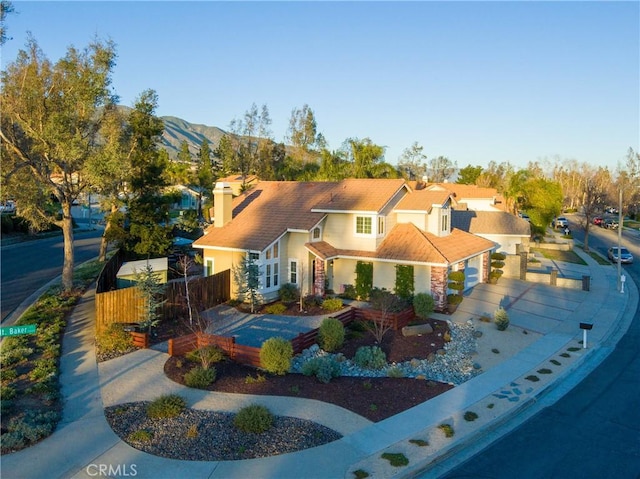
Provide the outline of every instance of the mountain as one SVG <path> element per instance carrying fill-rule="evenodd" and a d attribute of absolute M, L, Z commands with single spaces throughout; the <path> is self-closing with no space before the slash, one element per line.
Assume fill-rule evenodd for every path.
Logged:
<path fill-rule="evenodd" d="M 175 159 L 180 151 L 180 146 L 184 140 L 188 143 L 190 151 L 194 157 L 198 154 L 202 141 L 206 138 L 212 151 L 218 146 L 220 140 L 227 132 L 217 127 L 209 126 L 198 124 L 193 124 L 179 118 L 171 116 L 164 116 L 159 118 L 164 122 L 165 129 L 162 136 L 162 145 L 168 152 L 171 159 Z"/>

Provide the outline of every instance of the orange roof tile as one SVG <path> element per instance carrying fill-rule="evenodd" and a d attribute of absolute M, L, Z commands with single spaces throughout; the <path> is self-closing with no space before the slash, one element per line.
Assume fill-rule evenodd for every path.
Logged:
<path fill-rule="evenodd" d="M 451 193 L 447 191 L 435 191 L 420 189 L 422 190 L 414 190 L 404 196 L 394 208 L 397 211 L 408 210 L 423 211 L 430 212 L 433 205 L 438 205 L 443 206 L 450 197 Z"/>
<path fill-rule="evenodd" d="M 406 188 L 406 182 L 402 179 L 346 179 L 334 184 L 328 195 L 320 199 L 313 209 L 315 211 L 322 211 L 326 212 L 337 211 L 341 211 L 380 212 L 401 189 Z"/>

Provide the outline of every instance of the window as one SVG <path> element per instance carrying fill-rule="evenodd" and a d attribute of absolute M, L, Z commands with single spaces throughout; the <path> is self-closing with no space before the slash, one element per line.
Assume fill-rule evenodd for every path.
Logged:
<path fill-rule="evenodd" d="M 356 216 L 356 234 L 368 235 L 372 235 L 372 218 L 370 217 Z"/>
<path fill-rule="evenodd" d="M 297 277 L 298 273 L 297 269 L 298 265 L 298 261 L 295 259 L 290 259 L 289 262 L 289 282 L 295 284 L 297 284 Z"/>
<path fill-rule="evenodd" d="M 271 264 L 267 264 L 266 267 L 266 287 L 269 288 L 271 287 L 271 269 L 272 265 Z"/>
<path fill-rule="evenodd" d="M 212 258 L 207 258 L 206 263 L 205 272 L 205 276 L 210 276 L 214 274 L 214 259 Z"/>
<path fill-rule="evenodd" d="M 312 239 L 315 240 L 319 240 L 321 236 L 321 231 L 319 227 L 317 227 L 313 229 L 312 234 Z"/>
<path fill-rule="evenodd" d="M 380 236 L 384 235 L 385 231 L 385 217 L 381 216 L 378 217 L 377 234 Z"/>
<path fill-rule="evenodd" d="M 276 287 L 278 286 L 279 281 L 279 267 L 278 263 L 275 263 L 273 266 L 273 286 Z"/>
<path fill-rule="evenodd" d="M 265 251 L 264 271 L 265 275 L 264 281 L 265 289 L 270 289 L 278 287 L 279 283 L 279 244 L 277 241 Z"/>
<path fill-rule="evenodd" d="M 259 261 L 259 257 L 260 257 L 259 253 L 249 253 L 249 259 L 253 261 Z"/>
<path fill-rule="evenodd" d="M 442 224 L 441 231 L 447 231 L 448 229 L 448 215 L 442 215 Z"/>

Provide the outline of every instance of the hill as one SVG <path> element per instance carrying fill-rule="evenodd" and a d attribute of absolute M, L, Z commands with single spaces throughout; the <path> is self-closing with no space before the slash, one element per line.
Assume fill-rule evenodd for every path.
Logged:
<path fill-rule="evenodd" d="M 171 159 L 175 159 L 180 149 L 180 146 L 184 140 L 188 143 L 190 151 L 195 157 L 198 154 L 202 141 L 206 138 L 209 143 L 210 149 L 213 150 L 217 147 L 221 138 L 227 132 L 217 127 L 190 123 L 182 119 L 171 116 L 164 116 L 159 118 L 163 120 L 165 128 L 162 138 L 162 144 L 168 152 Z"/>

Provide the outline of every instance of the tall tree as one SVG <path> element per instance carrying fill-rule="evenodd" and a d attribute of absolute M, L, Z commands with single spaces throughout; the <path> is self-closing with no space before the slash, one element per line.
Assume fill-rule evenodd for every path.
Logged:
<path fill-rule="evenodd" d="M 89 160 L 99 151 L 98 132 L 103 117 L 99 108 L 114 102 L 115 98 L 110 89 L 112 69 L 115 63 L 116 53 L 113 43 L 96 40 L 82 51 L 69 46 L 64 57 L 52 65 L 32 37 L 27 42 L 26 49 L 19 52 L 16 61 L 8 65 L 2 76 L 1 102 L 3 111 L 0 130 L 2 142 L 3 162 L 2 172 L 4 188 L 19 200 L 21 212 L 36 228 L 51 221 L 62 228 L 64 241 L 64 256 L 62 278 L 63 289 L 70 290 L 73 286 L 73 270 L 74 264 L 72 204 L 89 185 L 86 167 Z M 56 199 L 62 212 L 62 219 L 55 219 L 46 208 L 45 200 L 50 194 Z"/>
<path fill-rule="evenodd" d="M 384 147 L 374 144 L 370 138 L 361 139 L 355 138 L 351 138 L 346 140 L 343 146 L 343 151 L 345 151 L 352 166 L 352 175 L 356 178 L 375 178 L 380 169 L 378 165 L 384 163 Z"/>
<path fill-rule="evenodd" d="M 544 232 L 545 228 L 561 210 L 562 200 L 562 192 L 559 183 L 543 178 L 538 178 L 534 177 L 526 180 L 522 183 L 521 188 L 523 196 L 523 207 L 527 210 L 535 230 L 540 233 Z"/>
<path fill-rule="evenodd" d="M 448 158 L 443 156 L 439 156 L 430 160 L 429 160 L 427 168 L 428 181 L 435 183 L 441 183 L 449 180 L 457 170 L 457 165 Z"/>
<path fill-rule="evenodd" d="M 421 181 L 426 174 L 427 167 L 425 163 L 428 157 L 423 152 L 423 147 L 418 144 L 418 142 L 414 142 L 410 147 L 405 149 L 402 154 L 398 159 L 398 169 L 403 175 L 406 174 L 409 180 L 416 180 Z"/>
<path fill-rule="evenodd" d="M 158 100 L 156 92 L 152 90 L 146 90 L 139 97 L 129 116 L 129 125 L 131 129 L 131 140 L 132 144 L 130 190 L 128 202 L 129 229 L 125 249 L 142 257 L 160 256 L 166 253 L 171 243 L 171 229 L 168 225 L 168 206 L 162 194 L 162 190 L 167 185 L 166 176 L 167 162 L 158 150 L 164 127 L 163 121 L 155 116 Z"/>
<path fill-rule="evenodd" d="M 7 36 L 6 20 L 6 16 L 10 13 L 14 13 L 14 7 L 11 1 L 3 0 L 0 3 L 0 46 L 5 44 L 4 43 L 11 38 Z"/>
<path fill-rule="evenodd" d="M 291 116 L 289 121 L 288 140 L 293 148 L 292 156 L 298 162 L 304 164 L 310 161 L 315 161 L 317 154 L 315 150 L 318 145 L 320 139 L 317 130 L 317 124 L 313 110 L 306 104 L 301 109 L 295 108 L 291 111 Z"/>
<path fill-rule="evenodd" d="M 198 219 L 203 220 L 203 196 L 212 197 L 215 176 L 214 169 L 214 165 L 212 161 L 210 148 L 206 137 L 202 142 L 198 153 L 197 162 L 197 168 L 195 174 L 195 186 L 197 187 L 198 195 Z"/>
<path fill-rule="evenodd" d="M 460 169 L 456 183 L 460 184 L 475 185 L 483 170 L 482 166 L 473 166 L 469 164 L 465 167 Z"/>
<path fill-rule="evenodd" d="M 582 187 L 582 193 L 581 202 L 584 215 L 584 221 L 583 226 L 585 230 L 584 245 L 584 250 L 589 252 L 589 233 L 593 218 L 602 210 L 605 204 L 607 196 L 607 186 L 611 181 L 610 174 L 606 168 L 598 168 L 597 170 L 584 163 L 581 173 L 582 179 L 581 183 Z"/>

